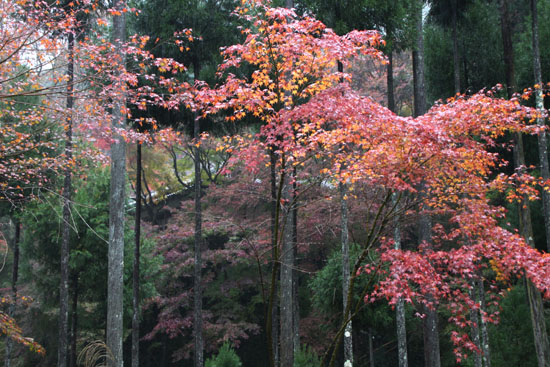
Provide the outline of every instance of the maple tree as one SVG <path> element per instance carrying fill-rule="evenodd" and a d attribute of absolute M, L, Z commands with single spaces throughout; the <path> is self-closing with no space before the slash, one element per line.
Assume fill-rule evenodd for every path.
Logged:
<path fill-rule="evenodd" d="M 269 8 L 261 4 L 252 10 L 246 5 L 239 9 L 240 14 L 254 22 L 255 28 L 243 30 L 248 37 L 244 44 L 228 47 L 224 52 L 225 59 L 220 71 L 249 64 L 256 68 L 248 80 L 229 74 L 225 83 L 213 93 L 204 91 L 215 103 L 215 108 L 232 108 L 235 114 L 228 119 L 235 120 L 251 114 L 264 121 L 257 144 L 269 154 L 274 152 L 279 173 L 276 213 L 280 213 L 283 205 L 290 205 L 281 200 L 282 183 L 291 166 L 304 165 L 308 158 L 323 156 L 331 165 L 320 172 L 352 184 L 361 181 L 383 188 L 387 193 L 378 208 L 378 214 L 370 226 L 363 253 L 351 274 L 356 278 L 367 251 L 382 240 L 382 235 L 396 210 L 390 199 L 392 192 L 411 193 L 417 207 L 425 207 L 430 213 L 450 217 L 457 227 L 445 231 L 439 224 L 434 227 L 433 243 L 453 243 L 454 249 L 415 252 L 389 249 L 382 245 L 380 261 L 389 265 L 378 265 L 365 271 L 387 272 L 377 291 L 367 298 L 388 297 L 392 303 L 401 298 L 433 306 L 432 296 L 438 302 L 450 300 L 447 306 L 453 313 L 453 320 L 459 325 L 467 324 L 461 304 L 471 306 L 468 296 L 469 283 L 463 283 L 465 274 L 478 274 L 479 267 L 505 268 L 500 273 L 518 272 L 523 268 L 543 290 L 544 259 L 540 253 L 525 246 L 518 236 L 497 226 L 497 219 L 502 211 L 489 205 L 487 191 L 506 188 L 502 175 L 491 181 L 486 177 L 501 163 L 496 155 L 487 151 L 506 131 L 524 131 L 521 121 L 531 113 L 513 101 L 498 100 L 488 95 L 478 94 L 469 99 L 460 98 L 438 106 L 416 120 L 401 118 L 367 98 L 356 95 L 345 84 L 338 86 L 341 78 L 350 76 L 334 71 L 336 63 L 357 52 L 365 51 L 377 55 L 370 45 L 377 43 L 376 33 L 354 33 L 350 36 L 369 36 L 362 40 L 368 48 L 359 48 L 346 37 L 337 37 L 319 23 L 308 18 L 292 20 L 295 16 L 291 10 Z M 461 358 L 460 347 L 475 348 L 459 333 L 452 337 L 457 346 L 457 358 Z M 273 248 L 279 247 L 281 219 L 277 216 Z M 513 262 L 512 254 L 522 253 L 528 262 Z M 276 251 L 271 286 L 272 291 L 279 257 Z M 417 190 L 422 183 L 427 194 L 418 197 Z M 268 311 L 267 333 L 269 338 L 271 325 Z M 353 315 L 350 306 L 345 312 L 347 318 Z M 324 48 L 331 41 L 333 53 Z"/>

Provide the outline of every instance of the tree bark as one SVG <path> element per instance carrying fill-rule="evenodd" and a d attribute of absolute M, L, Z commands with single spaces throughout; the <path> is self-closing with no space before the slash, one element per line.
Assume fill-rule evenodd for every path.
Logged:
<path fill-rule="evenodd" d="M 133 308 L 132 325 L 132 346 L 131 350 L 132 358 L 132 367 L 139 367 L 139 360 L 140 306 L 139 302 L 140 292 L 140 252 L 141 230 L 141 198 L 142 152 L 142 146 L 141 142 L 137 142 L 136 147 L 136 185 L 135 190 L 136 204 L 134 238 L 133 280 L 133 291 L 132 304 Z"/>
<path fill-rule="evenodd" d="M 488 331 L 487 324 L 483 317 L 483 315 L 480 311 L 481 344 L 482 354 L 483 363 L 485 367 L 491 367 L 490 351 L 489 336 Z M 476 289 L 478 293 L 478 297 L 481 311 L 485 311 L 486 309 L 485 294 L 483 282 L 483 279 L 479 278 L 476 284 Z"/>
<path fill-rule="evenodd" d="M 277 280 L 279 276 L 279 260 L 278 241 L 277 237 L 278 231 L 278 213 L 279 205 L 276 172 L 275 170 L 277 158 L 273 147 L 269 150 L 270 158 L 270 173 L 271 195 L 271 235 L 272 257 L 272 270 L 269 295 L 268 300 L 268 305 L 266 313 L 266 333 L 268 341 L 268 355 L 270 363 L 270 367 L 275 367 L 279 365 L 279 332 Z"/>
<path fill-rule="evenodd" d="M 69 359 L 69 367 L 77 367 L 77 338 L 78 312 L 77 308 L 78 304 L 78 293 L 79 289 L 78 278 L 78 273 L 74 272 L 72 276 L 72 292 L 71 319 L 71 341 Z"/>
<path fill-rule="evenodd" d="M 407 341 L 406 332 L 406 321 L 404 303 L 403 299 L 399 298 L 396 304 L 396 321 L 397 333 L 398 355 L 398 363 L 399 367 L 408 367 Z M 400 216 L 396 216 L 394 222 L 394 247 L 397 251 L 401 249 L 401 229 Z M 399 211 L 397 199 L 397 193 L 392 193 L 393 204 L 397 209 Z"/>
<path fill-rule="evenodd" d="M 294 311 L 293 283 L 294 263 L 293 223 L 292 196 L 292 186 L 290 182 L 285 182 L 283 190 L 283 199 L 286 203 L 286 207 L 284 211 L 284 223 L 281 260 L 280 285 L 281 289 L 280 308 L 280 327 L 281 367 L 292 367 L 294 363 L 294 319 L 293 315 Z"/>
<path fill-rule="evenodd" d="M 194 247 L 194 258 L 195 262 L 194 267 L 194 344 L 195 348 L 194 363 L 194 367 L 202 367 L 204 363 L 203 356 L 203 339 L 202 328 L 203 326 L 202 313 L 202 226 L 201 195 L 201 187 L 200 144 L 195 144 L 195 159 L 194 163 L 195 185 L 194 199 L 195 205 L 195 224 Z M 200 128 L 198 116 L 196 114 L 194 122 L 194 137 L 197 143 L 200 138 Z"/>
<path fill-rule="evenodd" d="M 62 237 L 60 253 L 60 285 L 58 347 L 58 356 L 57 367 L 67 367 L 68 337 L 68 314 L 69 292 L 68 288 L 69 276 L 70 226 L 70 207 L 72 184 L 70 163 L 65 172 L 63 191 L 63 210 Z M 66 120 L 65 143 L 65 155 L 68 162 L 72 161 L 72 115 L 73 101 L 74 59 L 74 35 L 69 32 L 68 37 L 68 56 L 67 77 L 68 75 L 66 104 L 69 115 Z"/>
<path fill-rule="evenodd" d="M 12 278 L 11 290 L 12 292 L 12 299 L 8 311 L 8 316 L 13 318 L 15 313 L 16 304 L 18 295 L 17 290 L 17 285 L 19 265 L 19 249 L 21 224 L 16 218 L 14 221 L 15 230 L 13 246 L 14 255 L 13 255 Z M 6 338 L 5 365 L 7 367 L 11 367 L 11 353 L 13 348 L 14 342 L 8 335 Z"/>
<path fill-rule="evenodd" d="M 428 295 L 428 301 L 433 302 L 433 310 L 426 306 L 423 307 L 425 316 L 422 321 L 423 323 L 423 331 L 424 346 L 425 366 L 428 367 L 441 367 L 439 340 L 437 306 L 434 299 Z M 431 242 L 431 220 L 429 216 L 425 214 L 421 214 L 420 223 L 420 242 Z"/>
<path fill-rule="evenodd" d="M 292 203 L 293 201 L 292 210 L 292 224 L 293 228 L 292 232 L 293 236 L 293 257 L 294 261 L 293 278 L 293 333 L 294 355 L 299 351 L 300 347 L 299 320 L 300 322 L 299 301 L 299 291 L 297 263 L 298 261 L 297 255 L 298 233 L 298 217 L 297 194 L 297 181 L 296 183 L 297 172 L 296 167 L 293 167 L 293 175 L 294 179 L 292 187 Z"/>
<path fill-rule="evenodd" d="M 393 68 L 393 50 L 390 48 L 388 52 L 387 75 L 387 89 L 388 109 L 394 113 L 396 112 L 395 99 L 394 87 Z"/>
<path fill-rule="evenodd" d="M 124 256 L 124 219 L 126 158 L 124 138 L 117 134 L 111 146 L 111 164 L 109 238 L 108 261 L 108 284 L 106 344 L 111 356 L 107 362 L 108 367 L 123 367 L 122 343 L 123 333 L 123 293 L 124 289 L 123 278 Z M 122 45 L 125 41 L 125 13 L 121 11 L 118 15 L 113 15 L 112 39 L 118 52 L 113 62 L 122 70 L 125 64 L 125 56 Z M 112 124 L 114 129 L 124 128 L 126 119 L 125 94 L 125 85 L 121 79 L 116 89 L 116 94 L 113 98 Z M 120 8 L 123 3 L 119 0 L 114 0 L 113 5 L 115 9 Z"/>
<path fill-rule="evenodd" d="M 544 103 L 542 87 L 542 80 L 540 59 L 539 42 L 538 21 L 537 0 L 531 0 L 532 26 L 532 38 L 533 60 L 533 64 L 536 98 L 536 107 L 538 111 L 544 111 Z M 548 136 L 545 129 L 538 134 L 538 140 L 539 156 L 541 175 L 544 180 L 550 179 L 550 169 L 548 157 Z M 542 192 L 542 198 L 544 214 L 545 231 L 546 235 L 547 251 L 550 252 L 550 193 L 543 189 Z M 537 125 L 544 127 L 546 124 L 544 118 L 537 118 Z"/>
<path fill-rule="evenodd" d="M 414 117 L 420 116 L 426 113 L 425 77 L 424 76 L 424 55 L 423 32 L 423 25 L 422 12 L 423 2 L 418 0 L 417 0 L 416 29 L 416 38 L 415 47 L 413 51 L 413 76 L 414 110 Z"/>
<path fill-rule="evenodd" d="M 194 367 L 203 367 L 204 363 L 203 317 L 202 313 L 203 309 L 202 296 L 202 215 L 201 201 L 202 193 L 201 165 L 200 126 L 199 114 L 194 112 L 194 138 L 195 142 L 194 153 L 194 217 L 195 221 L 194 236 L 194 309 Z M 198 55 L 198 50 L 193 61 L 194 77 L 196 82 L 200 74 L 201 66 Z"/>
<path fill-rule="evenodd" d="M 348 221 L 349 217 L 347 201 L 347 187 L 345 183 L 339 183 L 341 207 L 341 224 L 342 268 L 342 293 L 343 297 L 344 323 L 346 319 L 345 311 L 348 307 L 348 296 L 350 284 L 350 265 L 349 242 Z M 349 321 L 345 326 L 343 345 L 344 343 L 344 360 L 346 364 L 349 360 L 349 365 L 352 366 L 354 361 L 353 354 L 353 334 L 352 321 Z"/>
<path fill-rule="evenodd" d="M 482 351 L 480 334 L 479 309 L 470 309 L 470 319 L 472 323 L 471 329 L 472 341 L 478 349 L 478 351 L 474 351 L 474 367 L 482 367 Z M 470 293 L 471 299 L 475 301 L 477 298 L 476 280 L 474 280 L 472 286 Z"/>
<path fill-rule="evenodd" d="M 454 82 L 455 94 L 459 94 L 461 92 L 460 79 L 460 58 L 458 46 L 457 16 L 458 8 L 457 0 L 451 0 L 452 14 L 452 27 L 453 49 L 453 55 L 454 77 Z"/>
<path fill-rule="evenodd" d="M 413 76 L 414 98 L 414 116 L 417 117 L 425 114 L 427 109 L 426 103 L 424 70 L 423 22 L 422 15 L 423 1 L 417 1 L 416 28 L 416 44 L 413 53 Z M 426 315 L 423 320 L 424 345 L 425 367 L 440 367 L 439 335 L 436 309 L 431 309 L 425 306 L 423 311 Z M 431 241 L 431 220 L 428 214 L 422 213 L 420 217 L 419 229 L 420 227 L 419 239 L 421 243 Z"/>

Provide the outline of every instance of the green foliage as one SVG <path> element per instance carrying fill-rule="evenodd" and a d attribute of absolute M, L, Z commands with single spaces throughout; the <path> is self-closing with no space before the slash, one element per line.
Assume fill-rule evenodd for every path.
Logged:
<path fill-rule="evenodd" d="M 74 279 L 78 279 L 78 322 L 80 330 L 86 330 L 93 335 L 101 335 L 105 324 L 107 289 L 107 257 L 109 230 L 109 191 L 110 175 L 108 169 L 90 169 L 85 178 L 75 179 L 71 220 L 71 237 L 69 262 L 71 275 L 70 292 L 75 292 Z M 32 284 L 35 292 L 42 305 L 41 311 L 47 313 L 49 309 L 58 307 L 61 228 L 62 228 L 62 207 L 61 198 L 56 195 L 47 195 L 41 201 L 30 203 L 22 217 L 24 234 L 21 246 L 21 274 L 24 282 Z M 141 272 L 141 299 L 151 298 L 157 294 L 154 283 L 160 269 L 161 257 L 152 256 L 155 243 L 150 240 L 142 240 Z M 125 264 L 124 277 L 126 286 L 124 294 L 125 312 L 124 316 L 130 326 L 131 313 L 133 249 L 133 231 L 127 226 L 125 233 Z M 55 330 L 47 330 L 46 334 L 37 337 L 48 339 Z"/>
<path fill-rule="evenodd" d="M 533 333 L 525 287 L 521 285 L 515 287 L 506 295 L 501 304 L 500 322 L 496 325 L 491 325 L 489 329 L 489 336 L 491 351 L 492 364 L 501 367 L 524 366 L 537 366 L 536 355 L 533 342 Z"/>
<path fill-rule="evenodd" d="M 294 360 L 294 367 L 319 367 L 321 363 L 320 357 L 309 347 L 307 346 L 301 346 L 299 350 L 295 353 Z"/>
<path fill-rule="evenodd" d="M 502 43 L 499 19 L 498 3 L 475 0 L 464 11 L 458 25 L 458 46 L 460 58 L 460 66 L 461 88 L 467 89 L 469 93 L 476 92 L 484 88 L 490 88 L 504 81 L 504 68 L 502 60 Z M 448 98 L 454 94 L 452 40 L 452 28 L 444 28 L 436 23 L 434 19 L 430 19 L 425 29 L 425 60 L 427 92 L 429 101 Z"/>
<path fill-rule="evenodd" d="M 206 360 L 205 367 L 241 367 L 242 365 L 240 359 L 234 350 L 227 341 L 221 348 L 216 356 Z"/>
<path fill-rule="evenodd" d="M 340 251 L 334 251 L 328 259 L 326 265 L 319 271 L 315 275 L 309 282 L 309 288 L 313 291 L 312 304 L 314 307 L 327 313 L 341 312 L 342 308 L 342 259 Z M 369 277 L 365 275 L 358 278 L 355 283 L 354 294 L 354 302 L 357 302 L 362 297 L 361 293 L 367 285 Z M 350 245 L 350 263 L 353 264 L 357 258 L 361 249 L 356 245 Z"/>

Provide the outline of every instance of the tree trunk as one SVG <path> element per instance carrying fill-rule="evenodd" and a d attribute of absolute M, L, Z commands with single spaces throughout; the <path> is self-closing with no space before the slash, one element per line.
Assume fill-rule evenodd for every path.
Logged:
<path fill-rule="evenodd" d="M 423 35 L 422 12 L 423 1 L 418 1 L 416 20 L 416 46 L 413 52 L 413 76 L 414 98 L 414 116 L 417 117 L 425 114 L 427 109 L 426 102 L 424 72 L 424 58 Z M 424 345 L 425 363 L 425 367 L 440 367 L 439 335 L 437 321 L 437 313 L 436 309 L 431 309 L 425 306 L 423 311 L 426 315 L 423 320 Z M 420 242 L 431 242 L 431 220 L 428 214 L 421 214 L 419 226 L 420 230 L 419 238 Z"/>
<path fill-rule="evenodd" d="M 452 14 L 452 27 L 453 49 L 453 56 L 454 78 L 454 82 L 455 94 L 459 94 L 461 92 L 460 79 L 460 67 L 459 61 L 460 59 L 458 45 L 457 15 L 458 10 L 457 7 L 458 7 L 457 0 L 451 0 Z"/>
<path fill-rule="evenodd" d="M 472 341 L 478 349 L 478 351 L 474 351 L 474 367 L 482 367 L 482 352 L 480 336 L 480 330 L 479 313 L 478 309 L 470 309 L 470 319 L 472 323 L 471 332 L 472 337 Z M 476 280 L 474 280 L 470 294 L 471 299 L 475 301 L 477 300 Z"/>
<path fill-rule="evenodd" d="M 536 107 L 538 111 L 544 111 L 544 106 L 540 58 L 539 44 L 538 23 L 537 0 L 531 0 L 532 24 L 532 39 L 534 76 L 536 95 Z M 544 180 L 550 179 L 550 170 L 548 158 L 548 151 L 547 132 L 544 130 L 538 134 L 538 144 L 541 175 Z M 544 214 L 545 231 L 546 235 L 547 251 L 550 252 L 550 193 L 546 190 L 542 190 L 542 198 Z M 542 127 L 546 125 L 544 118 L 537 118 L 537 124 Z"/>
<path fill-rule="evenodd" d="M 423 1 L 417 0 L 416 29 L 416 38 L 415 47 L 413 51 L 413 73 L 414 107 L 414 117 L 420 116 L 426 113 L 426 100 L 425 89 L 424 66 L 424 56 L 423 33 L 422 11 Z"/>
<path fill-rule="evenodd" d="M 396 304 L 396 321 L 397 333 L 398 355 L 398 363 L 399 367 L 408 367 L 407 341 L 406 332 L 406 320 L 404 302 L 402 298 L 399 298 Z M 401 249 L 401 229 L 400 216 L 396 216 L 394 222 L 394 247 L 397 251 Z M 393 203 L 399 212 L 399 210 L 397 199 L 397 192 L 392 194 Z"/>
<path fill-rule="evenodd" d="M 441 367 L 440 356 L 438 322 L 438 318 L 435 300 L 428 294 L 427 297 L 428 301 L 433 302 L 433 309 L 426 306 L 423 307 L 425 316 L 422 320 L 423 324 L 424 351 L 425 361 L 425 367 Z M 432 237 L 431 230 L 431 220 L 428 214 L 421 214 L 419 226 L 420 228 L 419 238 L 420 242 L 430 242 Z"/>
<path fill-rule="evenodd" d="M 396 112 L 395 99 L 394 87 L 393 68 L 393 50 L 390 48 L 388 52 L 387 75 L 387 89 L 388 109 L 394 113 Z"/>
<path fill-rule="evenodd" d="M 279 365 L 279 332 L 277 280 L 279 276 L 279 257 L 277 233 L 278 233 L 278 211 L 279 205 L 276 173 L 275 168 L 277 159 L 273 147 L 269 149 L 270 159 L 270 173 L 271 195 L 271 235 L 272 257 L 272 270 L 269 295 L 268 298 L 268 306 L 266 314 L 266 333 L 268 341 L 268 355 L 270 363 L 270 367 L 275 367 Z"/>
<path fill-rule="evenodd" d="M 131 350 L 132 358 L 132 367 L 139 367 L 139 347 L 140 315 L 139 293 L 140 287 L 140 250 L 141 228 L 141 192 L 142 152 L 142 146 L 141 142 L 138 142 L 136 148 L 136 182 L 135 195 L 136 199 L 135 226 L 133 272 L 133 292 L 132 303 L 133 307 L 132 326 L 132 346 Z"/>
<path fill-rule="evenodd" d="M 111 356 L 108 360 L 108 367 L 123 367 L 122 343 L 123 333 L 123 293 L 124 289 L 123 278 L 124 256 L 124 219 L 126 158 L 124 138 L 117 134 L 111 146 L 111 164 L 109 238 L 108 261 L 108 284 L 106 344 Z M 114 61 L 120 68 L 124 68 L 125 56 L 122 45 L 125 41 L 125 12 L 113 15 L 112 37 L 115 47 L 118 52 Z M 113 98 L 112 124 L 115 129 L 124 128 L 126 119 L 125 102 L 125 85 L 121 79 L 115 91 L 116 94 Z M 120 8 L 123 3 L 119 0 L 114 0 L 113 5 L 115 9 Z"/>
<path fill-rule="evenodd" d="M 68 337 L 68 312 L 69 294 L 68 296 L 69 268 L 70 218 L 70 206 L 72 185 L 71 178 L 71 168 L 69 164 L 65 171 L 63 191 L 63 212 L 62 235 L 60 254 L 60 284 L 59 317 L 58 348 L 58 358 L 57 367 L 67 367 Z M 68 56 L 67 77 L 68 75 L 66 104 L 69 115 L 66 120 L 65 155 L 68 162 L 72 161 L 72 121 L 73 95 L 74 65 L 74 34 L 68 33 Z"/>
<path fill-rule="evenodd" d="M 348 297 L 350 282 L 350 265 L 349 242 L 348 221 L 349 217 L 347 201 L 347 186 L 343 183 L 339 184 L 341 207 L 341 226 L 342 266 L 342 284 L 343 306 L 344 314 L 343 321 L 345 322 L 347 318 L 345 311 L 348 307 Z M 353 354 L 353 333 L 352 322 L 350 321 L 345 325 L 344 338 L 343 342 L 344 346 L 344 360 L 346 364 L 349 361 L 351 367 L 354 361 Z"/>
<path fill-rule="evenodd" d="M 202 367 L 204 363 L 203 358 L 203 340 L 202 329 L 203 325 L 202 318 L 202 229 L 201 194 L 201 184 L 200 151 L 200 145 L 195 145 L 195 160 L 194 164 L 195 172 L 195 191 L 194 195 L 195 211 L 194 260 L 195 260 L 194 269 L 194 343 L 195 349 L 194 367 Z M 198 142 L 200 138 L 200 126 L 197 114 L 194 123 L 194 139 Z"/>
<path fill-rule="evenodd" d="M 370 367 L 374 367 L 375 365 L 374 360 L 374 356 L 373 339 L 374 337 L 372 333 L 372 328 L 369 327 L 368 331 L 369 345 L 369 365 Z"/>
<path fill-rule="evenodd" d="M 16 304 L 18 295 L 17 290 L 17 285 L 19 265 L 19 250 L 21 223 L 16 219 L 14 220 L 15 232 L 13 246 L 14 255 L 13 255 L 12 278 L 11 291 L 12 289 L 12 299 L 8 311 L 8 316 L 13 318 L 15 313 Z M 8 335 L 6 338 L 5 365 L 7 367 L 11 367 L 11 353 L 13 348 L 14 342 Z"/>
<path fill-rule="evenodd" d="M 73 294 L 72 294 L 71 317 L 71 342 L 69 358 L 69 367 L 77 367 L 77 338 L 78 312 L 77 308 L 78 304 L 78 292 L 79 288 L 78 279 L 78 273 L 74 272 L 72 276 L 72 288 Z"/>
<path fill-rule="evenodd" d="M 550 349 L 546 330 L 542 300 L 540 294 L 535 288 L 529 280 L 527 280 L 527 287 L 529 304 L 531 312 L 536 353 L 539 367 L 550 366 Z M 515 90 L 515 83 L 514 60 L 512 37 L 512 31 L 509 11 L 508 6 L 508 0 L 501 0 L 500 9 L 502 35 L 508 97 L 511 98 Z M 529 203 L 527 198 L 523 198 L 519 206 L 519 232 L 530 246 L 534 247 L 533 233 L 530 208 Z M 525 167 L 525 160 L 522 137 L 520 133 L 514 133 L 514 164 L 516 168 Z"/>
<path fill-rule="evenodd" d="M 293 332 L 294 336 L 293 340 L 294 348 L 294 355 L 299 351 L 300 347 L 299 320 L 300 322 L 299 301 L 299 282 L 298 284 L 299 275 L 297 269 L 297 264 L 298 260 L 297 255 L 298 233 L 298 219 L 297 192 L 297 184 L 296 180 L 297 174 L 296 167 L 293 167 L 293 175 L 294 179 L 292 191 L 293 201 L 292 211 L 293 241 L 293 257 L 295 265 L 293 271 Z"/>
<path fill-rule="evenodd" d="M 283 199 L 286 203 L 286 207 L 284 211 L 284 223 L 281 260 L 280 285 L 281 289 L 280 308 L 280 323 L 281 367 L 292 367 L 294 363 L 294 319 L 293 315 L 294 307 L 293 290 L 294 256 L 293 212 L 292 207 L 294 204 L 292 201 L 292 186 L 289 182 L 285 182 L 283 190 Z"/>
<path fill-rule="evenodd" d="M 482 313 L 480 311 L 481 344 L 482 354 L 483 363 L 485 367 L 491 367 L 490 351 L 489 336 L 488 331 L 487 324 L 483 317 Z M 481 311 L 485 311 L 486 309 L 485 295 L 483 283 L 483 279 L 479 278 L 476 284 L 476 289 L 478 293 L 478 297 Z"/>

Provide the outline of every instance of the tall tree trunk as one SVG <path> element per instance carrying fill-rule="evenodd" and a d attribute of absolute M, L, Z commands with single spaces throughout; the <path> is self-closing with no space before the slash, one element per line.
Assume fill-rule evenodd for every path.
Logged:
<path fill-rule="evenodd" d="M 202 367 L 204 363 L 203 357 L 202 312 L 202 224 L 201 197 L 201 184 L 200 151 L 200 145 L 195 145 L 195 191 L 194 195 L 195 209 L 195 229 L 194 242 L 195 252 L 194 257 L 195 262 L 194 267 L 194 338 L 195 354 L 194 362 L 195 367 Z M 197 114 L 194 123 L 194 136 L 197 142 L 200 138 L 200 126 Z"/>
<path fill-rule="evenodd" d="M 343 306 L 344 314 L 343 321 L 345 322 L 347 318 L 345 311 L 348 307 L 348 297 L 350 282 L 350 265 L 349 242 L 348 221 L 349 217 L 347 201 L 347 187 L 345 183 L 340 183 L 339 186 L 341 206 L 341 217 L 340 224 L 341 228 L 342 274 L 342 284 Z M 346 364 L 349 361 L 351 367 L 354 361 L 353 354 L 353 334 L 352 321 L 349 321 L 345 326 L 343 345 L 344 343 L 344 360 Z"/>
<path fill-rule="evenodd" d="M 474 351 L 474 367 L 482 367 L 482 351 L 480 333 L 480 321 L 479 323 L 480 315 L 478 309 L 470 309 L 470 319 L 472 323 L 471 332 L 473 342 L 479 351 Z M 471 299 L 475 301 L 477 298 L 477 293 L 476 280 L 474 279 L 470 293 Z"/>
<path fill-rule="evenodd" d="M 531 0 L 532 26 L 532 40 L 534 77 L 536 94 L 536 107 L 538 111 L 544 111 L 544 104 L 542 86 L 542 80 L 540 59 L 539 42 L 538 21 L 537 0 Z M 544 130 L 538 134 L 539 159 L 540 163 L 541 175 L 544 180 L 550 179 L 550 170 L 548 156 L 548 133 Z M 550 193 L 546 190 L 542 190 L 542 197 L 547 248 L 547 251 L 550 252 Z M 538 118 L 536 123 L 540 126 L 546 126 L 545 118 Z"/>
<path fill-rule="evenodd" d="M 293 217 L 297 212 L 292 208 L 296 205 L 293 199 L 295 198 L 293 190 L 295 178 L 291 172 L 288 182 L 283 181 L 279 184 L 284 185 L 283 190 L 283 197 L 287 205 L 284 215 L 283 237 L 281 247 L 280 295 L 280 357 L 281 367 L 293 367 L 294 363 L 295 333 L 294 308 L 294 261 L 295 263 L 294 225 L 295 221 Z M 294 7 L 294 0 L 285 0 L 285 7 L 289 9 Z"/>
<path fill-rule="evenodd" d="M 529 280 L 527 280 L 527 290 L 533 328 L 534 338 L 538 364 L 539 367 L 550 366 L 550 350 L 546 328 L 542 300 L 540 294 Z M 508 0 L 501 0 L 500 9 L 502 35 L 508 97 L 511 98 L 515 90 L 515 83 L 514 60 L 512 37 L 512 30 L 508 5 Z M 530 208 L 529 203 L 527 198 L 523 198 L 519 206 L 519 232 L 530 246 L 534 247 L 533 233 Z M 525 160 L 522 137 L 520 133 L 514 133 L 514 164 L 516 168 L 525 167 Z"/>
<path fill-rule="evenodd" d="M 422 1 L 418 1 L 416 20 L 416 44 L 413 53 L 413 76 L 414 98 L 414 113 L 415 117 L 425 114 L 427 108 L 426 103 L 424 70 L 424 55 L 423 36 Z M 423 320 L 424 347 L 425 363 L 425 367 L 440 367 L 439 335 L 436 310 L 425 307 L 423 311 L 426 315 Z M 419 237 L 420 242 L 431 242 L 431 220 L 428 214 L 421 214 L 419 226 L 420 230 Z"/>
<path fill-rule="evenodd" d="M 272 270 L 269 294 L 268 297 L 268 306 L 266 314 L 266 333 L 268 341 L 268 355 L 270 363 L 270 367 L 275 367 L 279 365 L 279 332 L 277 280 L 279 276 L 279 261 L 278 240 L 277 236 L 278 232 L 278 211 L 279 205 L 277 185 L 276 170 L 275 172 L 277 157 L 272 146 L 269 151 L 270 159 L 270 174 L 271 196 L 271 235 L 272 257 Z"/>
<path fill-rule="evenodd" d="M 136 199 L 135 226 L 133 270 L 133 292 L 132 303 L 133 307 L 132 326 L 132 346 L 131 350 L 132 358 L 132 367 L 139 367 L 139 356 L 140 312 L 139 296 L 140 286 L 140 251 L 141 229 L 141 198 L 142 152 L 142 146 L 141 142 L 137 142 L 136 147 L 136 182 L 135 195 Z"/>
<path fill-rule="evenodd" d="M 394 87 L 393 68 L 393 51 L 391 47 L 388 52 L 387 73 L 387 89 L 388 109 L 394 113 L 396 112 L 395 99 Z"/>
<path fill-rule="evenodd" d="M 74 63 L 74 34 L 68 33 L 68 56 L 67 77 L 68 75 L 66 104 L 69 115 L 66 120 L 65 153 L 66 158 L 69 163 L 65 171 L 63 191 L 63 212 L 62 235 L 60 254 L 60 284 L 59 317 L 58 348 L 58 356 L 57 367 L 67 367 L 68 337 L 68 310 L 69 296 L 68 292 L 69 272 L 70 212 L 71 191 L 72 189 L 70 160 L 72 160 L 72 119 L 73 97 Z"/>
<path fill-rule="evenodd" d="M 21 225 L 18 219 L 14 219 L 15 232 L 14 236 L 13 247 L 13 251 L 12 282 L 11 287 L 12 295 L 12 299 L 8 311 L 8 316 L 14 317 L 17 299 L 18 295 L 17 290 L 17 285 L 19 265 L 19 251 L 20 235 Z M 13 348 L 14 342 L 8 335 L 6 338 L 5 365 L 7 367 L 11 367 L 11 353 Z"/>
<path fill-rule="evenodd" d="M 481 343 L 482 355 L 483 363 L 485 367 L 491 367 L 490 350 L 489 337 L 488 332 L 487 323 L 484 319 L 482 314 L 480 311 L 480 319 L 481 339 Z M 483 280 L 480 276 L 476 283 L 476 290 L 478 293 L 478 297 L 481 311 L 485 311 L 486 309 L 485 293 L 484 289 Z"/>
<path fill-rule="evenodd" d="M 281 367 L 292 367 L 294 363 L 294 319 L 293 315 L 294 309 L 293 284 L 294 262 L 293 226 L 292 193 L 292 186 L 290 182 L 284 182 L 283 195 L 283 199 L 286 203 L 286 207 L 284 211 L 284 222 L 281 261 L 280 284 L 281 289 L 280 308 L 280 325 Z"/>
<path fill-rule="evenodd" d="M 203 353 L 204 349 L 203 336 L 202 301 L 202 220 L 201 199 L 202 180 L 201 179 L 201 162 L 200 160 L 201 148 L 199 143 L 200 139 L 200 129 L 199 116 L 195 112 L 194 127 L 194 138 L 196 142 L 195 146 L 194 173 L 195 184 L 194 197 L 195 222 L 194 245 L 194 321 L 194 367 L 202 367 L 204 363 Z M 195 79 L 200 75 L 200 65 L 197 59 L 194 62 L 194 67 Z"/>
<path fill-rule="evenodd" d="M 420 116 L 426 113 L 426 102 L 424 68 L 424 55 L 423 32 L 423 24 L 422 13 L 423 1 L 417 0 L 416 19 L 416 38 L 415 47 L 412 52 L 413 64 L 413 76 L 414 110 L 414 117 Z"/>
<path fill-rule="evenodd" d="M 299 304 L 299 286 L 298 282 L 299 276 L 297 268 L 297 264 L 298 260 L 297 255 L 298 233 L 298 217 L 297 194 L 297 180 L 296 182 L 297 172 L 296 167 L 293 167 L 293 176 L 294 178 L 292 190 L 293 204 L 292 208 L 293 246 L 293 257 L 295 265 L 293 271 L 293 333 L 294 355 L 300 350 L 300 344 L 299 323 L 300 319 Z"/>
<path fill-rule="evenodd" d="M 457 0 L 451 0 L 452 20 L 452 27 L 453 49 L 453 56 L 454 78 L 454 82 L 455 94 L 461 93 L 460 78 L 460 66 L 459 62 L 460 58 L 458 46 L 458 40 L 457 19 L 458 7 Z"/>
<path fill-rule="evenodd" d="M 426 306 L 423 307 L 425 316 L 422 320 L 423 326 L 424 352 L 425 362 L 426 367 L 441 367 L 439 341 L 438 318 L 435 300 L 428 295 L 427 297 L 429 301 L 433 302 L 433 309 Z M 419 236 L 420 242 L 430 242 L 432 237 L 431 230 L 431 220 L 428 214 L 421 214 L 420 223 L 419 222 L 420 231 Z"/>
<path fill-rule="evenodd" d="M 123 367 L 123 360 L 122 342 L 123 334 L 123 294 L 124 288 L 123 279 L 124 257 L 124 218 L 126 155 L 124 138 L 117 134 L 111 146 L 111 175 L 110 190 L 108 268 L 107 330 L 106 341 L 111 356 L 108 360 L 107 367 Z M 126 26 L 125 21 L 125 12 L 121 11 L 113 16 L 112 36 L 115 47 L 118 52 L 114 61 L 118 67 L 122 70 L 125 64 L 125 56 L 122 45 L 125 41 Z M 112 124 L 114 129 L 125 128 L 126 114 L 125 82 L 119 79 L 113 99 Z M 117 9 L 122 7 L 123 3 L 119 0 L 114 0 L 113 7 Z"/>
<path fill-rule="evenodd" d="M 71 338 L 69 358 L 69 367 L 77 367 L 77 338 L 78 312 L 77 308 L 78 304 L 78 295 L 79 287 L 78 278 L 78 274 L 75 270 L 72 275 L 72 292 L 71 319 Z"/>
<path fill-rule="evenodd" d="M 404 302 L 402 298 L 399 298 L 396 304 L 396 321 L 397 333 L 398 355 L 398 363 L 399 367 L 408 367 L 407 341 L 406 332 L 406 322 Z M 400 216 L 396 215 L 394 222 L 394 247 L 397 251 L 401 249 L 401 229 Z M 397 211 L 399 211 L 397 193 L 393 193 L 392 196 L 394 206 L 396 206 Z"/>

